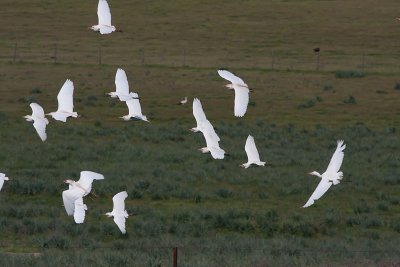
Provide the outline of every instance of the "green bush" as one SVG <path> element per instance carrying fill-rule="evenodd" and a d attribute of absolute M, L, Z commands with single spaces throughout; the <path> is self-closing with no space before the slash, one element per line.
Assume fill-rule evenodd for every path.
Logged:
<path fill-rule="evenodd" d="M 339 70 L 335 72 L 335 77 L 338 78 L 361 78 L 365 76 L 365 73 L 361 71 L 355 70 Z"/>

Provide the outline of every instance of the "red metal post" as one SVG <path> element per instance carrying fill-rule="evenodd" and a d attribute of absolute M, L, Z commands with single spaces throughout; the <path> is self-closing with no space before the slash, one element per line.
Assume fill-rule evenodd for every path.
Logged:
<path fill-rule="evenodd" d="M 173 247 L 173 267 L 177 267 L 178 252 L 178 248 L 177 247 Z"/>

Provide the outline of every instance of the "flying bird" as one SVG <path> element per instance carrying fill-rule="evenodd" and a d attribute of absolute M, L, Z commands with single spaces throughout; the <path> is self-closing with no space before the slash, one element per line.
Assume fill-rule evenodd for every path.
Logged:
<path fill-rule="evenodd" d="M 257 149 L 255 144 L 254 137 L 250 135 L 249 135 L 246 141 L 245 148 L 246 153 L 248 158 L 248 162 L 241 165 L 242 167 L 246 168 L 250 167 L 251 164 L 254 164 L 260 166 L 265 166 L 265 162 L 260 161 L 260 157 Z"/>
<path fill-rule="evenodd" d="M 343 172 L 339 171 L 343 161 L 344 155 L 343 151 L 346 147 L 343 140 L 337 140 L 337 147 L 326 170 L 322 175 L 315 171 L 308 174 L 317 176 L 321 178 L 321 180 L 317 187 L 309 199 L 303 207 L 304 208 L 308 207 L 314 204 L 314 201 L 322 197 L 332 185 L 337 185 L 343 177 Z"/>
<path fill-rule="evenodd" d="M 93 180 L 100 180 L 105 179 L 103 175 L 95 172 L 89 171 L 82 171 L 80 174 L 80 178 L 77 182 L 72 180 L 64 180 L 65 183 L 69 184 L 69 189 L 64 191 L 63 191 L 62 195 L 64 206 L 68 216 L 74 216 L 74 219 L 77 224 L 83 223 L 85 218 L 85 211 L 87 210 L 87 206 L 83 202 L 83 197 L 89 194 L 91 190 Z"/>
<path fill-rule="evenodd" d="M 98 25 L 94 25 L 90 27 L 93 31 L 98 31 L 102 34 L 109 34 L 117 30 L 116 29 L 115 27 L 111 25 L 111 14 L 109 6 L 106 0 L 99 0 L 98 5 L 97 13 L 98 17 Z"/>
<path fill-rule="evenodd" d="M 219 138 L 217 134 L 215 132 L 211 124 L 209 125 L 212 127 L 206 126 L 208 127 L 202 127 L 200 131 L 202 132 L 204 137 L 206 141 L 206 147 L 201 148 L 199 149 L 202 153 L 206 153 L 210 152 L 213 158 L 216 159 L 223 159 L 225 155 L 225 151 L 219 146 Z"/>
<path fill-rule="evenodd" d="M 188 100 L 187 97 L 186 97 L 177 104 L 181 105 L 185 105 L 186 104 Z"/>
<path fill-rule="evenodd" d="M 0 173 L 0 191 L 2 188 L 5 180 L 9 180 L 9 179 L 4 173 Z"/>
<path fill-rule="evenodd" d="M 47 115 L 52 116 L 54 119 L 59 121 L 66 122 L 68 117 L 78 117 L 78 116 L 77 112 L 73 112 L 73 98 L 74 86 L 72 81 L 68 79 L 66 81 L 60 90 L 58 96 L 57 95 L 58 104 L 58 108 L 56 112 L 51 112 L 45 115 Z"/>
<path fill-rule="evenodd" d="M 234 107 L 234 115 L 237 117 L 242 117 L 245 115 L 249 101 L 249 91 L 250 91 L 247 84 L 240 78 L 232 73 L 226 70 L 218 70 L 218 74 L 223 78 L 231 82 L 231 83 L 225 85 L 228 89 L 233 90 L 234 90 L 235 94 Z"/>
<path fill-rule="evenodd" d="M 107 94 L 113 98 L 119 98 L 120 101 L 126 101 L 132 99 L 137 99 L 138 95 L 137 94 L 133 92 L 129 92 L 129 84 L 127 78 L 127 76 L 124 70 L 119 68 L 116 73 L 115 80 L 116 91 Z"/>
<path fill-rule="evenodd" d="M 142 114 L 141 106 L 137 94 L 134 95 L 138 98 L 127 100 L 126 103 L 127 107 L 128 105 L 129 114 L 121 117 L 119 117 L 123 119 L 126 121 L 130 120 L 132 118 L 139 120 L 143 120 L 144 121 L 149 122 L 146 116 Z"/>
<path fill-rule="evenodd" d="M 32 110 L 32 115 L 25 115 L 24 117 L 28 122 L 34 121 L 33 125 L 42 141 L 44 142 L 47 138 L 46 129 L 46 127 L 49 122 L 47 118 L 45 118 L 44 110 L 43 109 L 39 104 L 35 103 L 31 103 L 30 106 Z"/>
<path fill-rule="evenodd" d="M 202 107 L 202 105 L 199 99 L 198 98 L 194 98 L 193 103 L 193 114 L 195 118 L 197 126 L 190 129 L 190 131 L 197 132 L 199 132 L 206 128 L 209 132 L 210 131 L 213 136 L 216 137 L 217 141 L 221 141 L 220 140 L 213 127 L 206 117 L 205 113 Z"/>
<path fill-rule="evenodd" d="M 113 209 L 111 212 L 107 212 L 105 215 L 109 217 L 114 217 L 114 221 L 120 230 L 122 234 L 125 234 L 126 232 L 125 222 L 128 217 L 128 213 L 125 209 L 125 204 L 124 202 L 128 195 L 126 191 L 121 191 L 123 192 L 118 193 L 112 198 L 113 202 Z"/>

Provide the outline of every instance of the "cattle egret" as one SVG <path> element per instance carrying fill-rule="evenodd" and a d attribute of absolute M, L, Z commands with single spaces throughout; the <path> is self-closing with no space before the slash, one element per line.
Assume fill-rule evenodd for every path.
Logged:
<path fill-rule="evenodd" d="M 303 207 L 304 208 L 311 206 L 314 202 L 320 198 L 325 194 L 332 184 L 334 185 L 338 184 L 343 177 L 343 172 L 339 171 L 344 157 L 344 153 L 343 151 L 346 147 L 343 140 L 337 140 L 337 146 L 336 150 L 333 155 L 326 171 L 322 175 L 315 171 L 308 174 L 317 176 L 321 178 L 321 180 L 317 187 L 307 202 Z"/>
<path fill-rule="evenodd" d="M 187 97 L 186 97 L 177 104 L 181 105 L 185 105 L 186 104 L 188 100 Z"/>
<path fill-rule="evenodd" d="M 209 131 L 211 132 L 212 136 L 216 137 L 216 141 L 221 141 L 220 140 L 213 127 L 209 121 L 207 119 L 204 111 L 203 110 L 202 105 L 199 99 L 198 98 L 194 98 L 193 103 L 193 114 L 195 118 L 197 125 L 197 126 L 190 129 L 190 130 L 194 132 L 198 132 L 205 128 Z"/>
<path fill-rule="evenodd" d="M 115 31 L 116 29 L 115 27 L 111 25 L 111 14 L 109 6 L 106 0 L 99 0 L 98 5 L 97 13 L 98 17 L 98 25 L 94 25 L 90 27 L 93 31 L 98 31 L 102 34 L 109 34 Z"/>
<path fill-rule="evenodd" d="M 51 112 L 45 115 L 49 115 L 53 117 L 54 119 L 59 121 L 66 122 L 68 117 L 72 116 L 73 117 L 78 117 L 78 116 L 77 112 L 73 112 L 73 98 L 74 86 L 72 81 L 68 79 L 66 81 L 60 90 L 58 96 L 57 95 L 58 104 L 58 108 L 56 112 Z"/>
<path fill-rule="evenodd" d="M 139 120 L 143 120 L 144 121 L 149 122 L 146 116 L 142 114 L 141 106 L 137 94 L 134 95 L 138 98 L 134 99 L 131 99 L 126 101 L 126 105 L 128 106 L 129 114 L 121 117 L 119 117 L 123 119 L 126 121 L 130 120 L 132 118 Z"/>
<path fill-rule="evenodd" d="M 127 233 L 126 232 L 125 223 L 127 217 L 128 219 L 128 214 L 126 210 L 125 209 L 125 204 L 124 202 L 128 195 L 126 191 L 121 191 L 123 192 L 118 193 L 112 198 L 113 200 L 113 208 L 112 212 L 108 212 L 104 215 L 106 215 L 109 217 L 114 217 L 114 221 L 122 233 L 123 234 Z"/>
<path fill-rule="evenodd" d="M 116 73 L 115 80 L 116 91 L 107 94 L 113 98 L 117 98 L 118 97 L 120 101 L 125 101 L 138 98 L 137 94 L 132 92 L 129 92 L 129 85 L 125 71 L 122 69 L 118 69 Z"/>
<path fill-rule="evenodd" d="M 27 115 L 23 117 L 28 121 L 34 121 L 33 125 L 42 141 L 44 141 L 47 139 L 46 128 L 46 127 L 49 122 L 47 118 L 45 118 L 44 111 L 42 107 L 36 103 L 31 103 L 30 106 L 32 110 L 32 115 Z"/>
<path fill-rule="evenodd" d="M 201 132 L 202 132 L 206 141 L 206 147 L 200 148 L 201 153 L 206 153 L 210 152 L 213 158 L 216 159 L 223 159 L 225 154 L 224 150 L 220 148 L 219 143 L 219 138 L 217 134 L 213 130 L 212 126 L 210 123 L 211 127 L 212 128 L 208 127 L 201 128 Z"/>
<path fill-rule="evenodd" d="M 101 174 L 90 171 L 83 171 L 80 173 L 80 177 L 79 181 L 67 180 L 63 181 L 69 185 L 69 189 L 62 192 L 62 196 L 65 209 L 68 215 L 69 216 L 73 215 L 74 219 L 77 224 L 83 223 L 85 218 L 85 210 L 87 210 L 87 206 L 83 202 L 83 197 L 89 194 L 91 190 L 93 180 L 101 180 L 105 177 Z"/>
<path fill-rule="evenodd" d="M 249 101 L 249 91 L 250 91 L 247 84 L 240 78 L 230 72 L 226 70 L 218 70 L 218 74 L 223 78 L 231 82 L 230 84 L 225 85 L 227 88 L 235 91 L 234 111 L 234 115 L 237 117 L 242 117 L 245 115 Z"/>
<path fill-rule="evenodd" d="M 250 167 L 251 164 L 254 164 L 260 166 L 265 166 L 265 162 L 260 161 L 260 159 L 258 151 L 255 144 L 254 137 L 250 135 L 249 135 L 246 141 L 245 148 L 246 153 L 248 158 L 248 162 L 241 165 L 242 167 L 246 168 Z"/>
<path fill-rule="evenodd" d="M 9 180 L 9 179 L 4 173 L 0 173 L 0 191 L 2 188 L 5 180 Z"/>

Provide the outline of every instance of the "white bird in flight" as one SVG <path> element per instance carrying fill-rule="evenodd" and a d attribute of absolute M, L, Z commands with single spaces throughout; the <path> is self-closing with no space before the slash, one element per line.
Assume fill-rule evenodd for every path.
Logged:
<path fill-rule="evenodd" d="M 206 141 L 206 147 L 200 148 L 201 153 L 206 153 L 210 152 L 214 159 L 224 159 L 225 151 L 219 147 L 219 143 L 220 139 L 211 123 L 207 119 L 202 107 L 200 100 L 194 97 L 193 104 L 193 114 L 196 120 L 197 126 L 189 130 L 196 132 L 202 132 Z"/>
<path fill-rule="evenodd" d="M 343 161 L 344 155 L 343 151 L 346 147 L 343 140 L 337 140 L 337 147 L 326 170 L 322 175 L 315 171 L 308 174 L 317 176 L 321 178 L 321 180 L 317 187 L 309 199 L 303 207 L 304 208 L 308 207 L 314 204 L 314 201 L 319 199 L 325 194 L 332 184 L 334 185 L 338 184 L 343 177 L 343 172 L 339 171 Z"/>
<path fill-rule="evenodd" d="M 53 117 L 54 119 L 59 121 L 66 122 L 68 117 L 72 116 L 73 117 L 78 117 L 78 116 L 77 112 L 74 112 L 73 109 L 74 108 L 73 101 L 74 86 L 72 81 L 68 79 L 66 81 L 60 90 L 58 96 L 57 95 L 58 104 L 58 108 L 56 112 L 51 112 L 45 115 L 49 115 Z"/>
<path fill-rule="evenodd" d="M 47 139 L 46 128 L 46 127 L 49 122 L 47 118 L 45 118 L 44 110 L 43 109 L 39 104 L 35 103 L 31 103 L 30 106 L 32 110 L 32 115 L 25 115 L 24 118 L 28 121 L 34 121 L 33 125 L 42 141 L 44 141 Z"/>
<path fill-rule="evenodd" d="M 123 119 L 126 121 L 130 120 L 132 118 L 139 120 L 143 120 L 144 121 L 149 122 L 146 116 L 142 114 L 141 106 L 137 94 L 135 94 L 137 98 L 135 99 L 131 99 L 126 101 L 126 105 L 128 106 L 129 114 L 121 117 L 119 117 Z"/>
<path fill-rule="evenodd" d="M 117 98 L 118 97 L 120 101 L 126 101 L 132 99 L 137 99 L 138 97 L 137 93 L 129 92 L 129 84 L 127 78 L 127 76 L 124 70 L 119 68 L 116 73 L 115 80 L 116 91 L 107 94 L 113 98 Z"/>
<path fill-rule="evenodd" d="M 125 202 L 124 202 L 128 195 L 126 191 L 121 191 L 123 192 L 118 193 L 112 198 L 113 202 L 113 209 L 111 212 L 107 212 L 105 215 L 109 217 L 114 217 L 114 221 L 120 230 L 122 234 L 125 234 L 126 232 L 125 222 L 128 217 L 128 213 L 125 209 Z"/>
<path fill-rule="evenodd" d="M 260 166 L 265 166 L 265 162 L 260 161 L 260 159 L 258 151 L 255 144 L 254 137 L 250 135 L 249 135 L 246 141 L 245 148 L 246 153 L 248 158 L 248 162 L 241 165 L 242 167 L 246 168 L 250 167 L 251 164 L 254 164 Z"/>
<path fill-rule="evenodd" d="M 69 216 L 73 215 L 74 219 L 77 224 L 83 223 L 85 218 L 85 210 L 87 210 L 87 206 L 83 202 L 83 197 L 89 194 L 91 190 L 93 180 L 100 180 L 105 179 L 103 175 L 95 172 L 89 171 L 82 171 L 80 174 L 80 178 L 77 182 L 72 180 L 64 180 L 65 183 L 69 184 L 69 189 L 62 192 L 62 196 L 65 209 L 68 215 Z"/>
<path fill-rule="evenodd" d="M 213 158 L 216 159 L 223 159 L 225 155 L 225 151 L 219 146 L 219 138 L 217 134 L 215 132 L 211 124 L 209 125 L 212 127 L 206 126 L 207 127 L 202 127 L 200 131 L 202 132 L 204 137 L 206 141 L 206 147 L 200 148 L 201 153 L 206 153 L 210 152 Z"/>
<path fill-rule="evenodd" d="M 232 73 L 226 70 L 218 70 L 218 74 L 223 78 L 231 82 L 230 84 L 225 85 L 228 89 L 236 91 L 235 92 L 234 111 L 234 115 L 237 117 L 242 117 L 245 115 L 249 101 L 249 91 L 250 91 L 247 84 L 240 78 Z"/>
<path fill-rule="evenodd" d="M 0 191 L 2 188 L 5 180 L 9 180 L 9 179 L 4 173 L 0 173 Z"/>
<path fill-rule="evenodd" d="M 193 114 L 195 118 L 197 126 L 190 129 L 190 131 L 197 132 L 198 132 L 205 128 L 209 131 L 211 131 L 212 135 L 217 137 L 217 141 L 221 141 L 220 140 L 213 127 L 206 117 L 205 113 L 202 107 L 202 105 L 199 99 L 198 98 L 194 98 L 193 103 Z"/>
<path fill-rule="evenodd" d="M 93 31 L 98 31 L 102 34 L 109 34 L 115 31 L 116 29 L 115 27 L 111 25 L 111 14 L 109 6 L 106 0 L 99 0 L 98 5 L 97 13 L 98 17 L 98 25 L 94 25 L 90 27 Z"/>

